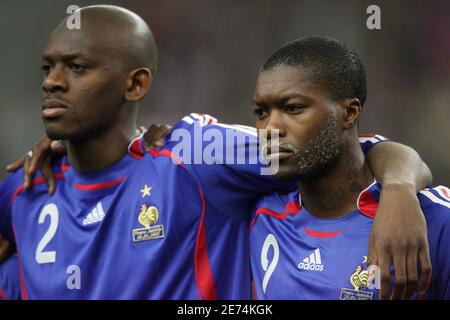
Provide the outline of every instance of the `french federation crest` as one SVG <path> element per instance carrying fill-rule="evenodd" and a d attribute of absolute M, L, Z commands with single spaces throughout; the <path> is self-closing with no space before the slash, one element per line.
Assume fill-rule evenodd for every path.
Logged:
<path fill-rule="evenodd" d="M 132 234 L 133 242 L 140 242 L 145 241 L 162 238 L 164 237 L 164 225 L 161 224 L 157 225 L 159 217 L 159 213 L 158 209 L 154 206 L 149 206 L 144 203 L 141 207 L 138 217 L 138 222 L 145 228 L 138 228 L 132 230 Z"/>
<path fill-rule="evenodd" d="M 366 267 L 367 261 L 367 256 L 364 256 L 363 259 L 362 264 L 358 266 L 355 270 L 351 275 L 349 280 L 354 289 L 342 288 L 340 295 L 340 300 L 373 300 L 373 292 L 369 291 L 368 286 L 368 279 L 369 275 Z"/>

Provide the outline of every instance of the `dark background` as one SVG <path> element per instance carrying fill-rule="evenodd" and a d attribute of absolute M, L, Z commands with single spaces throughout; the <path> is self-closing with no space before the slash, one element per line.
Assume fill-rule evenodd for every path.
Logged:
<path fill-rule="evenodd" d="M 223 122 L 253 125 L 254 119 L 251 110 L 251 101 L 257 72 L 260 66 L 273 50 L 285 42 L 307 35 L 325 35 L 341 40 L 360 54 L 367 68 L 369 92 L 361 124 L 361 133 L 380 133 L 394 140 L 411 146 L 419 152 L 434 174 L 434 183 L 450 185 L 450 137 L 448 125 L 450 118 L 450 1 L 443 0 L 423 1 L 396 0 L 392 1 L 352 1 L 208 0 L 152 0 L 148 1 L 111 1 L 106 3 L 118 4 L 136 12 L 147 21 L 154 33 L 159 47 L 160 63 L 152 91 L 142 105 L 139 124 L 162 123 L 173 123 L 189 112 L 211 113 Z M 50 32 L 65 17 L 67 5 L 75 4 L 81 6 L 99 3 L 90 1 L 23 1 L 1 0 L 0 5 L 0 99 L 0 168 L 24 154 L 44 132 L 40 117 L 41 82 L 40 57 Z M 366 26 L 366 9 L 371 3 L 381 7 L 382 30 L 368 30 Z"/>

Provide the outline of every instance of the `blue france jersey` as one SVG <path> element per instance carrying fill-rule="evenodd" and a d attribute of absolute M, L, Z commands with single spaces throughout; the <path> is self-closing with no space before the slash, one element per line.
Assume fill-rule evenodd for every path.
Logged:
<path fill-rule="evenodd" d="M 71 167 L 66 157 L 54 163 L 58 180 L 56 193 L 49 197 L 42 177 L 37 176 L 32 192 L 23 190 L 21 170 L 8 177 L 0 186 L 0 233 L 15 243 L 21 268 L 22 298 L 30 299 L 251 299 L 251 275 L 248 245 L 249 237 L 248 223 L 251 210 L 262 195 L 280 190 L 294 190 L 296 186 L 275 181 L 271 176 L 261 175 L 261 165 L 258 160 L 256 132 L 253 128 L 216 123 L 215 119 L 206 115 L 191 114 L 176 125 L 165 146 L 146 152 L 141 138 L 130 144 L 129 153 L 114 165 L 101 171 L 89 174 L 78 172 Z M 362 139 L 362 146 L 367 149 L 381 139 L 370 137 Z"/>
<path fill-rule="evenodd" d="M 334 219 L 321 219 L 310 214 L 306 208 L 301 207 L 299 192 L 277 193 L 261 198 L 253 212 L 253 219 L 251 223 L 250 240 L 251 261 L 257 298 L 262 299 L 315 299 L 370 300 L 378 298 L 379 290 L 374 286 L 367 284 L 368 273 L 367 269 L 368 241 L 380 195 L 380 184 L 374 183 L 361 193 L 358 199 L 358 209 L 342 218 Z M 430 299 L 450 299 L 450 189 L 440 186 L 421 191 L 418 196 L 428 227 L 428 238 L 433 271 L 431 285 L 424 297 Z"/>
<path fill-rule="evenodd" d="M 179 144 L 169 140 L 164 147 L 145 152 L 142 139 L 138 139 L 130 145 L 129 153 L 112 166 L 94 173 L 78 173 L 64 157 L 55 163 L 58 190 L 50 197 L 42 177 L 36 177 L 32 191 L 25 191 L 22 186 L 22 170 L 15 172 L 0 185 L 0 233 L 15 243 L 21 268 L 22 299 L 251 299 L 251 281 L 248 246 L 248 230 L 249 214 L 258 197 L 281 188 L 287 190 L 295 186 L 275 182 L 270 176 L 260 176 L 260 164 L 252 160 L 250 164 L 184 164 L 177 160 L 172 151 Z M 234 156 L 255 157 L 247 153 L 248 147 L 257 143 L 255 129 L 216 124 L 214 119 L 207 116 L 191 115 L 174 127 L 191 134 L 210 132 L 215 135 L 229 128 L 240 140 L 234 144 Z M 190 152 L 194 156 L 205 151 L 205 163 L 218 154 L 208 152 L 208 144 L 198 146 L 193 142 L 185 141 L 184 157 Z"/>
<path fill-rule="evenodd" d="M 20 290 L 19 269 L 18 260 L 17 256 L 13 255 L 0 265 L 0 300 L 16 300 L 20 299 Z"/>

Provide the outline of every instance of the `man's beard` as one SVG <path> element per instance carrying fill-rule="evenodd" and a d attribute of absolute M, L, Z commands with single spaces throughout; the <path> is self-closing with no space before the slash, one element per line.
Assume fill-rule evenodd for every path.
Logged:
<path fill-rule="evenodd" d="M 285 180 L 303 180 L 313 178 L 325 172 L 335 166 L 341 154 L 341 148 L 338 136 L 337 125 L 337 118 L 335 113 L 333 113 L 328 115 L 326 121 L 319 129 L 317 134 L 316 134 L 309 140 L 301 148 L 294 144 L 281 144 L 282 148 L 290 150 L 295 158 L 295 164 L 287 170 L 280 170 L 275 175 L 276 178 Z"/>

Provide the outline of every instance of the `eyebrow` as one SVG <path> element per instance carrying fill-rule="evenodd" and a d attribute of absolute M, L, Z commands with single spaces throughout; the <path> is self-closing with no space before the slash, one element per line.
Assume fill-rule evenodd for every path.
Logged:
<path fill-rule="evenodd" d="M 310 98 L 304 95 L 297 93 L 290 93 L 292 94 L 288 94 L 276 100 L 275 101 L 276 104 L 280 104 L 278 105 L 284 104 L 288 101 L 294 98 L 300 98 L 307 99 L 309 100 Z M 254 103 L 258 105 L 260 105 L 261 104 L 259 99 L 254 99 Z"/>
<path fill-rule="evenodd" d="M 72 61 L 78 58 L 86 58 L 86 54 L 85 54 L 82 52 L 73 52 L 75 53 L 65 54 L 52 54 L 48 53 L 43 55 L 42 58 L 43 61 L 48 61 L 61 60 L 66 62 L 68 61 Z M 57 57 L 56 59 L 54 58 Z"/>
<path fill-rule="evenodd" d="M 280 104 L 283 104 L 290 100 L 294 98 L 298 98 L 309 99 L 307 96 L 297 93 L 293 93 L 286 95 L 282 97 L 276 101 Z"/>

